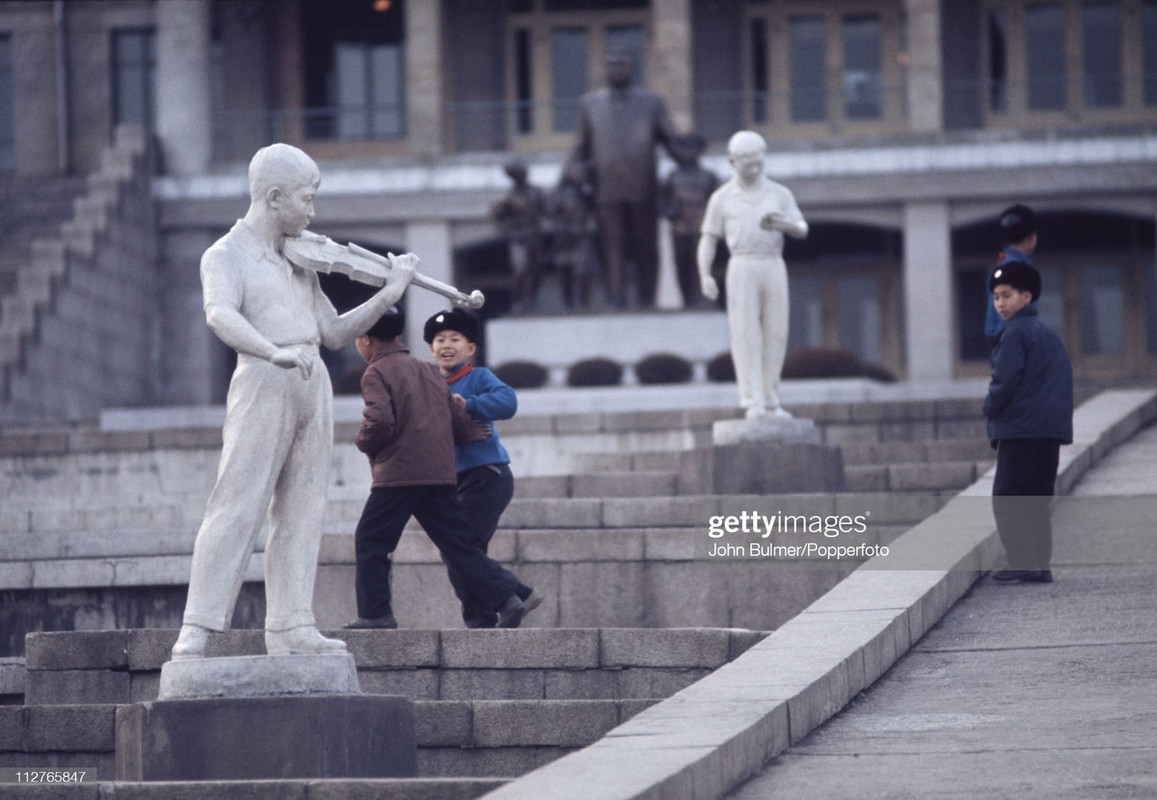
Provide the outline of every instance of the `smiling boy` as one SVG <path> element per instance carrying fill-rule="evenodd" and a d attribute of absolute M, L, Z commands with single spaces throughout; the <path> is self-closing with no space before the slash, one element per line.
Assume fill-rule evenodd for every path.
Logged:
<path fill-rule="evenodd" d="M 486 439 L 455 445 L 458 499 L 470 521 L 474 543 L 485 552 L 496 530 L 501 516 L 513 496 L 513 477 L 509 466 L 510 458 L 499 438 L 494 421 L 512 418 L 517 410 L 517 398 L 513 389 L 484 367 L 476 367 L 471 363 L 478 346 L 479 324 L 476 318 L 461 308 L 434 314 L 424 325 L 424 339 L 430 346 L 436 365 L 453 393 L 463 398 L 472 420 L 489 425 L 490 433 Z M 496 615 L 467 593 L 460 575 L 450 567 L 450 580 L 462 602 L 463 620 L 469 628 L 495 627 Z M 531 608 L 541 601 L 539 595 L 531 599 L 531 588 L 520 584 L 516 594 Z"/>
<path fill-rule="evenodd" d="M 372 471 L 371 490 L 355 532 L 357 619 L 345 628 L 397 628 L 392 609 L 391 559 L 408 520 L 415 517 L 437 548 L 449 571 L 461 581 L 454 585 L 460 599 L 471 598 L 495 619 L 491 626 L 518 628 L 523 617 L 539 603 L 515 576 L 492 560 L 472 539 L 472 526 L 456 496 L 453 442 L 471 440 L 477 431 L 459 398 L 454 397 L 431 364 L 417 360 L 398 338 L 405 326 L 404 314 L 396 311 L 386 315 L 355 342 L 359 353 L 368 363 L 360 384 L 364 405 L 362 424 L 355 438 L 355 446 L 369 457 Z"/>
<path fill-rule="evenodd" d="M 1007 555 L 1008 567 L 994 573 L 993 579 L 1005 583 L 1045 583 L 1053 581 L 1050 565 L 1052 545 L 1050 509 L 1058 469 L 1060 445 L 1071 443 L 1073 405 L 1071 364 L 1061 339 L 1040 321 L 1038 307 L 1033 301 L 1041 295 L 1041 274 L 1031 265 L 1017 260 L 998 266 L 990 275 L 994 309 L 1005 323 L 992 352 L 992 375 L 983 411 L 988 420 L 988 436 L 998 455 L 993 488 L 993 507 L 999 533 Z"/>

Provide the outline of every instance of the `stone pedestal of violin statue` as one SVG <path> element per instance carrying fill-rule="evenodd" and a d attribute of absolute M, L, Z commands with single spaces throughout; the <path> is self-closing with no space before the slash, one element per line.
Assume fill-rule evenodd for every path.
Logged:
<path fill-rule="evenodd" d="M 709 301 L 717 301 L 720 289 L 711 273 L 719 241 L 726 242 L 729 253 L 726 282 L 731 351 L 744 419 L 717 422 L 713 430 L 713 479 L 716 493 L 753 493 L 837 490 L 843 486 L 842 458 L 838 449 L 822 445 L 811 420 L 796 420 L 781 405 L 779 389 L 788 340 L 789 302 L 787 271 L 782 255 L 785 234 L 800 239 L 807 237 L 809 228 L 790 190 L 764 175 L 767 146 L 763 137 L 753 131 L 739 131 L 728 142 L 728 155 L 735 174 L 708 199 L 697 254 L 701 291 Z"/>
<path fill-rule="evenodd" d="M 390 256 L 390 271 L 381 289 L 362 305 L 339 315 L 321 290 L 316 271 L 293 265 L 282 252 L 286 238 L 301 235 L 310 221 L 321 174 L 316 163 L 299 148 L 279 143 L 258 150 L 249 167 L 251 203 L 245 216 L 205 252 L 200 263 L 207 327 L 237 353 L 237 365 L 229 386 L 220 465 L 194 545 L 190 582 L 182 627 L 161 677 L 162 693 L 159 701 L 120 708 L 117 729 L 118 778 L 129 780 L 281 777 L 292 767 L 297 777 L 380 774 L 379 762 L 412 775 L 414 746 L 412 710 L 404 698 L 390 698 L 387 705 L 359 693 L 355 666 L 343 640 L 324 636 L 316 629 L 312 601 L 326 505 L 333 438 L 332 387 L 318 347 L 341 348 L 362 334 L 399 300 L 413 276 L 417 256 Z M 269 524 L 265 550 L 266 656 L 208 658 L 209 632 L 225 630 L 267 515 Z M 373 738 L 348 721 L 351 714 L 385 736 L 369 751 L 359 737 Z M 390 749 L 395 745 L 411 754 L 400 759 Z M 325 757 L 310 757 L 311 748 Z"/>

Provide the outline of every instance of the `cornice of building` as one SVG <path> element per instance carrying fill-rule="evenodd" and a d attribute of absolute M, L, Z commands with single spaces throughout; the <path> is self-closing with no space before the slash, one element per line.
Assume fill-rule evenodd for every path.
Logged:
<path fill-rule="evenodd" d="M 924 174 L 969 174 L 1013 169 L 1064 168 L 1157 164 L 1157 133 L 1128 135 L 1066 136 L 985 140 L 837 146 L 827 145 L 797 146 L 784 150 L 773 145 L 767 159 L 767 174 L 785 180 L 879 177 Z M 501 167 L 509 153 L 493 153 L 414 162 L 403 160 L 322 163 L 322 190 L 326 196 L 405 195 L 465 192 L 484 193 L 505 191 L 510 185 Z M 233 165 L 233 170 L 190 177 L 160 176 L 154 182 L 155 195 L 162 201 L 200 200 L 243 197 L 249 194 L 244 166 Z M 530 182 L 542 186 L 555 185 L 566 153 L 545 154 L 530 164 Z M 730 174 L 730 167 L 724 154 L 704 156 L 704 165 L 722 175 Z M 672 165 L 665 163 L 660 168 L 664 172 Z"/>

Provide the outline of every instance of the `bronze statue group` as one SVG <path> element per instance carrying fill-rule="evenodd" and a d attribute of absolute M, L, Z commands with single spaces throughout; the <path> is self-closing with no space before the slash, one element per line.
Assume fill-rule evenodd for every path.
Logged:
<path fill-rule="evenodd" d="M 651 309 L 656 305 L 659 275 L 658 218 L 670 220 L 678 285 L 684 307 L 702 306 L 695 252 L 702 216 L 710 195 L 719 185 L 718 177 L 699 163 L 707 142 L 696 133 L 680 134 L 672 125 L 661 96 L 634 83 L 635 57 L 626 51 L 610 51 L 606 60 L 607 84 L 581 97 L 576 143 L 554 187 L 547 192 L 529 182 L 527 161 L 517 156 L 506 163 L 505 171 L 511 182 L 510 192 L 493 206 L 490 214 L 500 234 L 507 240 L 513 285 L 513 310 L 517 313 L 535 311 L 543 275 L 557 274 L 567 309 L 589 310 L 595 307 Z M 661 184 L 657 176 L 655 153 L 661 145 L 677 164 Z"/>

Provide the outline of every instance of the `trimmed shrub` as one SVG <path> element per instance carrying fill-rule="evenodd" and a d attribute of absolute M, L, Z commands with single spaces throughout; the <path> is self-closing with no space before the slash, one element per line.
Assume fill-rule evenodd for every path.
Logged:
<path fill-rule="evenodd" d="M 716 383 L 728 383 L 735 382 L 736 376 L 733 361 L 730 352 L 723 352 L 711 359 L 707 364 L 706 370 L 708 381 Z"/>
<path fill-rule="evenodd" d="M 592 358 L 577 362 L 569 368 L 567 376 L 567 385 L 573 387 L 612 386 L 621 384 L 623 376 L 623 367 L 617 363 L 605 358 Z"/>
<path fill-rule="evenodd" d="M 666 353 L 661 353 L 648 356 L 639 362 L 635 367 L 635 371 L 640 383 L 648 385 L 655 384 L 679 384 L 691 382 L 693 374 L 693 368 L 690 362 L 677 355 Z"/>
<path fill-rule="evenodd" d="M 494 374 L 502 381 L 514 389 L 539 388 L 545 385 L 549 379 L 549 371 L 544 367 L 536 363 L 524 361 L 510 361 L 493 368 Z"/>
<path fill-rule="evenodd" d="M 847 350 L 818 348 L 803 348 L 790 353 L 786 358 L 782 374 L 783 379 L 800 379 L 866 377 L 885 382 L 895 382 L 895 376 L 884 367 L 865 363 L 855 354 Z"/>

